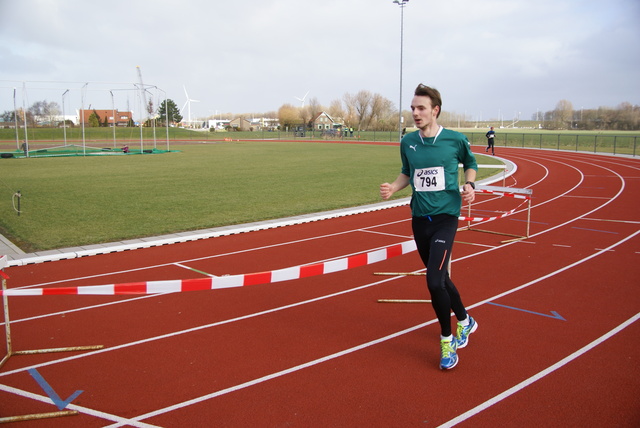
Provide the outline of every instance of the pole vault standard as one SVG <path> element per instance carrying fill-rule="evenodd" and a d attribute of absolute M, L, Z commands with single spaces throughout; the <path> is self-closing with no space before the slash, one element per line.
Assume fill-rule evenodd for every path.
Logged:
<path fill-rule="evenodd" d="M 32 350 L 14 351 L 12 348 L 12 340 L 10 324 L 8 297 L 5 293 L 9 276 L 4 272 L 4 268 L 8 266 L 7 255 L 0 256 L 0 275 L 2 278 L 3 304 L 5 325 L 6 345 L 7 353 L 0 362 L 0 369 L 13 355 L 29 355 L 45 353 L 83 351 L 103 349 L 104 345 L 66 347 L 62 348 L 56 348 Z M 61 410 L 61 411 L 5 417 L 0 418 L 0 423 L 40 419 L 64 416 L 77 415 L 78 411 L 73 411 Z"/>

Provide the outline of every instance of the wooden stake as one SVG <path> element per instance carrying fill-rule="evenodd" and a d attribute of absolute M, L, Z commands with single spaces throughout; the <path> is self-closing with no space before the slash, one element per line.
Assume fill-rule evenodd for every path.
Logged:
<path fill-rule="evenodd" d="M 422 276 L 426 275 L 426 272 L 374 272 L 374 275 L 391 276 Z"/>

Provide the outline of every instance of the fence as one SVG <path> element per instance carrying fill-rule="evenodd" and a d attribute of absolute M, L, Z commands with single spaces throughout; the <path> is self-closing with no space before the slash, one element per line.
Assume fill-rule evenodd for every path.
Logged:
<path fill-rule="evenodd" d="M 287 131 L 280 130 L 232 131 L 227 132 L 223 131 L 196 130 L 180 128 L 156 129 L 135 127 L 115 130 L 108 128 L 89 128 L 85 129 L 87 142 L 103 143 L 113 145 L 129 143 L 133 141 L 144 141 L 144 145 L 165 144 L 165 139 L 169 142 L 208 142 L 230 140 L 237 140 L 330 141 L 351 141 L 396 142 L 398 137 L 397 131 L 355 131 L 346 135 L 342 133 L 331 133 L 314 130 L 301 133 L 293 130 Z M 588 132 L 542 132 L 526 131 L 519 133 L 512 130 L 498 130 L 495 143 L 496 147 L 511 147 L 548 149 L 631 155 L 637 156 L 637 140 L 640 134 L 610 131 L 598 133 Z M 80 128 L 69 128 L 63 136 L 63 129 L 47 128 L 31 128 L 27 130 L 29 143 L 55 143 L 79 141 L 82 137 Z M 24 139 L 24 129 L 20 129 L 17 137 L 15 129 L 0 129 L 0 143 L 7 146 L 12 142 L 14 146 Z M 485 130 L 480 131 L 461 129 L 473 145 L 486 145 Z"/>
<path fill-rule="evenodd" d="M 560 134 L 546 133 L 498 133 L 495 142 L 495 146 L 509 147 L 550 149 L 602 153 L 623 154 L 636 156 L 637 142 L 638 135 L 589 134 L 588 133 L 580 134 L 572 134 L 564 133 Z M 481 145 L 486 143 L 485 133 L 465 132 L 471 143 Z"/>

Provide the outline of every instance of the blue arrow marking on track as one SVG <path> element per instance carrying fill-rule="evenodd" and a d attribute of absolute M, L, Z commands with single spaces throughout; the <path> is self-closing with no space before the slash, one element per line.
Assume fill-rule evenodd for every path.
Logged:
<path fill-rule="evenodd" d="M 53 389 L 39 373 L 36 369 L 28 369 L 29 374 L 33 377 L 58 408 L 59 410 L 63 410 L 65 408 L 76 398 L 84 391 L 78 390 L 73 393 L 67 400 L 62 400 L 58 395 Z"/>
<path fill-rule="evenodd" d="M 531 311 L 509 306 L 499 304 L 491 302 L 487 302 L 490 304 L 510 309 L 512 309 L 537 315 L 556 319 L 566 321 L 566 319 L 565 319 L 555 311 L 551 311 L 551 315 Z"/>

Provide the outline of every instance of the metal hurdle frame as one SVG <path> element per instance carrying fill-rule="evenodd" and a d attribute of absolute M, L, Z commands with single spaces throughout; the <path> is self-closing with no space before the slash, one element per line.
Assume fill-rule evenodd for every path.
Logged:
<path fill-rule="evenodd" d="M 511 239 L 501 241 L 501 243 L 506 243 L 530 238 L 530 229 L 532 197 L 533 189 L 525 189 L 483 185 L 478 187 L 478 190 L 484 190 L 495 193 L 505 193 L 518 195 L 522 195 L 527 201 L 527 210 L 526 233 L 524 236 L 495 231 L 472 228 L 471 223 L 471 219 L 467 220 L 467 226 L 463 229 L 466 230 L 514 237 Z M 471 202 L 468 205 L 468 218 L 471 218 Z"/>
<path fill-rule="evenodd" d="M 8 299 L 8 296 L 4 293 L 7 289 L 7 281 L 10 277 L 4 272 L 4 268 L 8 266 L 7 255 L 0 256 L 0 275 L 2 278 L 3 304 L 7 353 L 0 362 L 0 370 L 9 359 L 9 358 L 15 355 L 29 355 L 45 353 L 61 352 L 82 351 L 96 350 L 104 348 L 104 345 L 84 346 L 44 349 L 33 350 L 13 351 L 12 345 Z M 0 418 L 0 423 L 5 423 L 49 418 L 65 416 L 77 415 L 78 411 L 66 410 L 61 411 L 5 417 Z"/>

